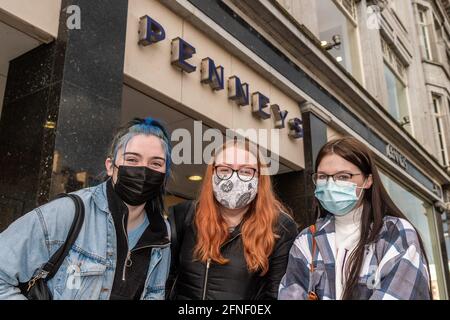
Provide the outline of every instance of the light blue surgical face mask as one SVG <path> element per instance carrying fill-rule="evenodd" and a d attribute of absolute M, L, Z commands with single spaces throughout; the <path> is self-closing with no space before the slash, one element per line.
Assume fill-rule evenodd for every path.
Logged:
<path fill-rule="evenodd" d="M 358 198 L 356 191 L 358 189 L 363 189 L 365 185 L 365 182 L 363 187 L 357 187 L 357 184 L 350 182 L 340 182 L 340 185 L 337 185 L 332 179 L 328 179 L 327 183 L 320 184 L 316 186 L 315 192 L 315 196 L 319 201 L 324 209 L 333 214 L 337 216 L 343 216 L 349 213 L 355 208 L 359 201 L 364 191 L 361 192 Z"/>

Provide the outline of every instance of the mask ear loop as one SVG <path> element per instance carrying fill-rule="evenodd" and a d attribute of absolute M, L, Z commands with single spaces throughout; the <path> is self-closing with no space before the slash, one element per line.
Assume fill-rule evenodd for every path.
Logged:
<path fill-rule="evenodd" d="M 113 178 L 114 176 L 114 171 L 119 169 L 117 165 L 116 167 L 115 160 L 116 159 L 110 159 L 112 160 L 112 164 L 113 174 L 110 178 L 113 188 L 115 188 L 116 183 L 115 183 Z"/>
<path fill-rule="evenodd" d="M 114 176 L 114 169 L 115 169 L 119 170 L 119 166 L 116 165 L 116 159 L 112 158 L 111 161 L 112 159 L 113 174 Z M 117 183 L 117 182 L 118 181 L 114 182 L 113 176 L 110 177 L 112 184 L 114 188 Z M 123 159 L 123 163 L 125 161 L 124 157 Z M 118 180 L 118 175 L 117 178 Z"/>
<path fill-rule="evenodd" d="M 368 180 L 368 178 L 372 175 L 369 175 L 365 180 L 363 186 L 361 187 L 357 187 L 359 186 L 355 187 L 358 189 L 362 189 L 362 191 L 361 191 L 359 196 L 358 197 L 358 201 L 360 200 L 365 192 L 365 187 Z"/>

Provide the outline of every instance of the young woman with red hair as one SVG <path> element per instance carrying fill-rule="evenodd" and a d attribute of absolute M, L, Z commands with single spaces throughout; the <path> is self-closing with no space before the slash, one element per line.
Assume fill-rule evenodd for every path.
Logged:
<path fill-rule="evenodd" d="M 169 298 L 179 300 L 229 300 L 276 299 L 280 281 L 286 270 L 289 251 L 298 232 L 296 224 L 276 198 L 272 190 L 270 176 L 265 173 L 266 169 L 258 152 L 247 143 L 234 140 L 227 143 L 217 150 L 211 164 L 208 165 L 198 201 L 183 203 L 171 208 L 169 220 L 172 228 L 173 261 L 171 279 L 168 283 Z"/>

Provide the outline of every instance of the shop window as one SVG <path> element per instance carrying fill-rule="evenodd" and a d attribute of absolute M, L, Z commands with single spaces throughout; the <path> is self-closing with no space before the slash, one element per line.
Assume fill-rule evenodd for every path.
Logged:
<path fill-rule="evenodd" d="M 337 0 L 333 1 L 327 0 L 316 0 L 316 11 L 319 30 L 319 37 L 324 48 L 349 72 L 358 80 L 362 83 L 362 69 L 360 59 L 359 38 L 358 34 L 356 10 L 356 5 L 354 0 Z M 336 35 L 340 41 L 340 46 L 336 42 Z"/>
<path fill-rule="evenodd" d="M 419 198 L 389 177 L 382 173 L 380 173 L 382 181 L 387 191 L 394 202 L 397 206 L 418 231 L 422 239 L 429 262 L 433 296 L 434 299 L 439 299 L 445 296 L 444 291 L 445 289 L 443 273 L 443 265 L 442 256 L 438 239 L 437 230 L 435 223 L 433 208 L 431 204 Z"/>
<path fill-rule="evenodd" d="M 440 160 L 442 165 L 446 166 L 449 164 L 448 159 L 447 147 L 446 142 L 444 122 L 443 120 L 446 116 L 442 111 L 442 101 L 441 97 L 433 95 L 433 110 L 434 116 L 436 123 L 436 132 L 439 151 Z"/>
<path fill-rule="evenodd" d="M 447 253 L 448 261 L 448 265 L 450 270 L 450 232 L 450 215 L 446 212 L 445 211 L 442 215 L 443 229 L 444 235 L 444 239 Z"/>

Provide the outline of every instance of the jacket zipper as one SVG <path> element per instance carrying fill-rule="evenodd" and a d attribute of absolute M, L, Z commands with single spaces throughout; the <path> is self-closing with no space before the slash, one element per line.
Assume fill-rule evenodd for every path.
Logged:
<path fill-rule="evenodd" d="M 122 221 L 122 225 L 123 229 L 127 242 L 127 257 L 126 257 L 123 269 L 122 280 L 125 281 L 126 279 L 126 268 L 132 266 L 131 253 L 145 248 L 162 248 L 166 247 L 171 244 L 170 243 L 165 245 L 150 245 L 137 248 L 130 250 L 128 245 L 129 241 L 128 234 L 125 229 L 125 216 L 124 214 Z"/>
<path fill-rule="evenodd" d="M 205 300 L 206 296 L 206 292 L 208 279 L 208 275 L 211 261 L 210 257 L 207 261 L 205 275 L 204 282 L 203 293 L 202 300 Z"/>
<path fill-rule="evenodd" d="M 126 279 L 126 269 L 127 267 L 131 267 L 132 263 L 131 257 L 131 253 L 129 249 L 128 242 L 129 242 L 128 235 L 125 229 L 125 215 L 123 215 L 122 222 L 123 230 L 127 241 L 127 256 L 125 260 L 123 268 L 122 281 L 125 281 Z"/>
<path fill-rule="evenodd" d="M 211 263 L 211 259 L 210 257 L 207 261 L 205 274 L 204 281 L 203 291 L 202 300 L 206 300 L 206 295 L 208 280 L 208 276 Z M 241 235 L 240 233 L 239 233 L 231 239 L 222 244 L 221 247 L 222 248 L 227 244 L 231 242 Z"/>

